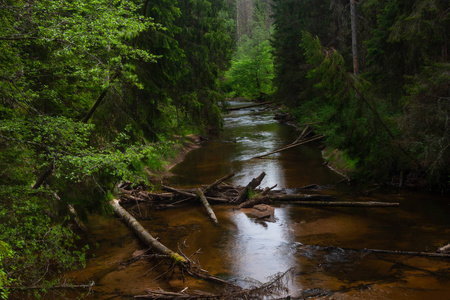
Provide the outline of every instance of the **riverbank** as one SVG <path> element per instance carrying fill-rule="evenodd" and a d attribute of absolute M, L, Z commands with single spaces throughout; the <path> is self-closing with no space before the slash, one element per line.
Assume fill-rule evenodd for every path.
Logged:
<path fill-rule="evenodd" d="M 321 144 L 324 148 L 321 152 L 324 162 L 330 170 L 342 176 L 347 180 L 351 180 L 350 179 L 352 172 L 356 171 L 356 161 L 349 159 L 346 154 L 338 149 L 330 148 L 323 143 Z M 301 124 L 284 108 L 280 108 L 273 113 L 275 114 L 274 119 L 280 123 L 295 127 L 297 130 L 306 136 L 314 136 L 314 128 L 313 124 Z M 305 133 L 309 128 L 309 133 Z"/>

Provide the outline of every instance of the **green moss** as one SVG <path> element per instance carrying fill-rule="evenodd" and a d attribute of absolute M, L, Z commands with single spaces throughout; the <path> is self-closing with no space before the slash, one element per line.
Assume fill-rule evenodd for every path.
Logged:
<path fill-rule="evenodd" d="M 171 254 L 170 252 L 170 259 L 177 265 L 181 265 L 185 263 L 186 261 L 183 257 L 176 253 L 172 252 Z"/>
<path fill-rule="evenodd" d="M 358 159 L 352 159 L 343 151 L 336 149 L 331 148 L 327 147 L 322 153 L 323 157 L 331 168 L 347 176 L 353 174 L 357 169 Z"/>

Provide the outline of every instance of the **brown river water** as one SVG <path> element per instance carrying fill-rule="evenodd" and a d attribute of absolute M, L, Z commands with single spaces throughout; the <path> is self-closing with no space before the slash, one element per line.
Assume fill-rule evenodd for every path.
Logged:
<path fill-rule="evenodd" d="M 277 188 L 286 188 L 290 192 L 296 192 L 295 188 L 311 184 L 324 185 L 323 193 L 331 194 L 344 201 L 381 201 L 400 202 L 400 207 L 372 208 L 323 208 L 303 207 L 287 204 L 275 206 L 275 222 L 257 222 L 232 206 L 219 204 L 213 207 L 220 224 L 217 228 L 212 224 L 201 206 L 188 206 L 158 211 L 147 208 L 142 204 L 128 209 L 141 216 L 139 220 L 149 232 L 172 250 L 182 249 L 188 255 L 200 252 L 193 256 L 210 273 L 247 288 L 256 282 L 266 282 L 270 276 L 294 267 L 294 275 L 288 293 L 273 295 L 273 299 L 288 296 L 301 299 L 450 299 L 450 259 L 360 252 L 347 249 L 376 249 L 432 252 L 450 241 L 450 198 L 400 189 L 377 189 L 367 195 L 360 192 L 374 187 L 356 188 L 340 182 L 342 177 L 324 165 L 318 145 L 305 145 L 260 159 L 250 158 L 293 142 L 300 133 L 293 127 L 273 121 L 273 113 L 262 108 L 238 110 L 225 116 L 225 128 L 222 135 L 207 142 L 200 148 L 188 153 L 185 160 L 171 170 L 174 175 L 169 184 L 178 187 L 195 187 L 210 183 L 234 171 L 237 175 L 228 182 L 238 185 L 245 185 L 263 171 L 267 174 L 262 183 L 262 187 L 278 184 Z M 157 259 L 140 260 L 126 267 L 120 264 L 131 258 L 134 251 L 145 248 L 120 220 L 107 216 L 91 216 L 87 225 L 90 231 L 88 238 L 94 256 L 90 258 L 85 269 L 65 274 L 77 282 L 96 281 L 92 292 L 86 299 L 131 299 L 136 295 L 143 295 L 148 288 L 178 292 L 185 288 L 210 292 L 220 292 L 220 286 L 186 276 L 184 280 L 178 273 L 161 276 L 168 268 Z M 81 292 L 69 296 L 81 296 Z"/>

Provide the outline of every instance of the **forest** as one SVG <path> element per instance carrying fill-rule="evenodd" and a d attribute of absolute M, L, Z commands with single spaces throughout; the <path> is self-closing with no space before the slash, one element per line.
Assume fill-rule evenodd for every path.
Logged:
<path fill-rule="evenodd" d="M 116 196 L 118 183 L 126 181 L 149 185 L 149 171 L 162 169 L 187 134 L 220 134 L 227 98 L 239 97 L 259 101 L 273 101 L 274 105 L 291 114 L 297 123 L 314 123 L 314 132 L 323 135 L 324 149 L 337 150 L 352 170 L 351 177 L 356 180 L 414 186 L 431 192 L 448 193 L 450 182 L 450 74 L 449 53 L 450 5 L 444 0 L 343 1 L 339 0 L 112 0 L 80 0 L 62 1 L 40 0 L 0 0 L 0 296 L 5 300 L 12 289 L 31 287 L 49 288 L 60 284 L 59 273 L 84 266 L 89 245 L 85 245 L 70 225 L 72 220 L 94 213 L 112 213 L 108 202 Z"/>

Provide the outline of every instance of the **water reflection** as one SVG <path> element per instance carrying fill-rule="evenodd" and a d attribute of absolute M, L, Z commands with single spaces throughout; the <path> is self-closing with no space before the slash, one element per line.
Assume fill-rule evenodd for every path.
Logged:
<path fill-rule="evenodd" d="M 308 145 L 294 148 L 259 159 L 252 159 L 256 156 L 267 153 L 293 142 L 299 133 L 294 127 L 277 123 L 273 118 L 273 112 L 259 108 L 253 111 L 249 109 L 234 111 L 225 117 L 225 124 L 223 132 L 220 136 L 206 143 L 199 149 L 188 154 L 185 160 L 170 171 L 175 175 L 173 182 L 188 186 L 193 186 L 211 182 L 232 172 L 238 174 L 230 180 L 234 185 L 246 185 L 263 171 L 267 175 L 260 186 L 264 187 L 271 186 L 278 184 L 278 188 L 289 188 L 298 187 L 310 184 L 329 184 L 338 182 L 342 178 L 324 166 L 320 152 Z M 231 105 L 237 105 L 236 101 Z"/>
<path fill-rule="evenodd" d="M 242 212 L 237 212 L 231 216 L 231 220 L 235 223 L 237 230 L 236 234 L 229 240 L 227 245 L 222 250 L 225 256 L 231 255 L 233 257 L 229 260 L 231 272 L 240 280 L 251 278 L 263 282 L 267 281 L 268 277 L 279 272 L 285 271 L 292 267 L 295 263 L 295 259 L 294 255 L 296 251 L 292 240 L 292 236 L 289 231 L 290 226 L 290 222 L 285 213 L 284 209 L 276 209 L 275 214 L 277 221 L 274 223 L 265 222 L 259 223 Z M 245 282 L 241 280 L 240 284 L 246 286 Z"/>
<path fill-rule="evenodd" d="M 213 226 L 200 205 L 156 211 L 151 207 L 136 209 L 134 214 L 146 216 L 142 224 L 154 235 L 170 248 L 176 250 L 183 241 L 189 248 L 183 250 L 189 255 L 201 249 L 199 260 L 203 268 L 218 276 L 236 281 L 243 286 L 247 286 L 246 277 L 265 282 L 267 277 L 295 266 L 296 270 L 295 280 L 291 288 L 291 295 L 297 297 L 332 299 L 450 299 L 450 268 L 448 260 L 386 255 L 376 255 L 344 250 L 338 247 L 422 251 L 432 251 L 448 241 L 450 226 L 448 199 L 427 195 L 400 193 L 373 193 L 369 195 L 357 195 L 353 188 L 349 190 L 341 188 L 326 191 L 345 201 L 392 201 L 401 203 L 400 208 L 313 208 L 284 205 L 275 208 L 276 223 L 258 223 L 241 211 L 225 205 L 213 206 L 221 226 Z M 245 185 L 263 171 L 267 174 L 261 185 L 294 188 L 313 183 L 322 185 L 337 182 L 342 178 L 323 166 L 320 151 L 313 147 L 303 146 L 290 149 L 263 159 L 250 158 L 292 142 L 299 133 L 292 127 L 279 124 L 272 119 L 272 114 L 258 109 L 253 112 L 249 110 L 236 111 L 226 117 L 225 131 L 221 136 L 208 142 L 202 147 L 188 154 L 185 160 L 171 171 L 176 175 L 171 184 L 187 187 L 211 183 L 233 171 L 237 174 L 232 180 L 235 185 Z M 177 292 L 186 287 L 216 293 L 220 291 L 206 282 L 187 277 L 186 281 L 176 278 L 153 280 L 167 270 L 167 266 L 162 265 L 147 276 L 143 276 L 156 262 L 140 261 L 122 270 L 118 265 L 122 261 L 126 261 L 137 248 L 144 248 L 120 221 L 106 218 L 100 224 L 97 217 L 90 221 L 92 240 L 101 243 L 96 255 L 76 277 L 81 281 L 91 278 L 98 283 L 93 299 L 123 299 L 141 293 L 146 288 L 160 288 Z M 325 247 L 303 246 L 308 245 L 336 246 L 329 249 Z"/>

